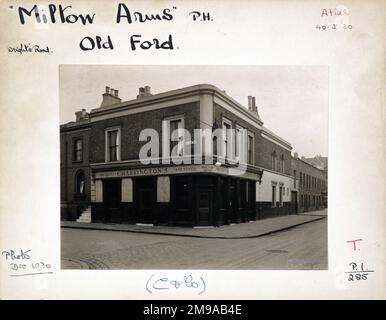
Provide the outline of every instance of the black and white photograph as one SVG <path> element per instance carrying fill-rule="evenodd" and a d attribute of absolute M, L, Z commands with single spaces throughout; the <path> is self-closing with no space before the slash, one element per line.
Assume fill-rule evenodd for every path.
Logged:
<path fill-rule="evenodd" d="M 60 83 L 61 263 L 62 269 L 153 269 L 328 270 L 327 230 L 328 178 L 328 68 L 299 66 L 131 66 L 61 65 L 59 71 Z"/>
<path fill-rule="evenodd" d="M 267 0 L 216 1 L 102 0 L 96 1 L 38 0 L 3 0 L 0 12 L 0 177 L 0 300 L 133 300 L 140 316 L 215 315 L 225 305 L 225 313 L 244 318 L 252 315 L 244 304 L 236 315 L 236 300 L 364 300 L 385 298 L 385 157 L 384 40 L 385 2 L 380 0 L 324 0 L 271 1 Z M 125 307 L 130 317 L 136 317 L 136 310 Z M 181 301 L 180 311 L 173 302 Z"/>

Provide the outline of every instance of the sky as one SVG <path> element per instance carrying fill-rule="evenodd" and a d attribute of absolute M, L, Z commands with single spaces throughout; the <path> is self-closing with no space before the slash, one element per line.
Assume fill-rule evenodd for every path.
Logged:
<path fill-rule="evenodd" d="M 160 66 L 100 65 L 60 65 L 60 124 L 75 120 L 75 112 L 84 108 L 89 111 L 100 106 L 106 86 L 119 90 L 119 97 L 124 101 L 135 99 L 139 88 L 149 84 L 154 94 L 198 84 L 211 84 L 223 90 L 234 99 L 247 108 L 248 96 L 255 96 L 261 120 L 264 122 L 264 126 L 290 143 L 299 156 L 312 157 L 319 154 L 327 157 L 328 148 L 328 67 L 320 66 Z"/>

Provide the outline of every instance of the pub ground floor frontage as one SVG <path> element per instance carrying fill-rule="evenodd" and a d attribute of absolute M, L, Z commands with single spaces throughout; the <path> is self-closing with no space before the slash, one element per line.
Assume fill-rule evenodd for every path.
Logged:
<path fill-rule="evenodd" d="M 206 226 L 245 222 L 257 219 L 257 210 L 255 198 L 256 181 L 252 180 L 219 176 L 218 175 L 190 174 L 188 175 L 178 175 L 162 177 L 139 177 L 131 178 L 132 201 L 128 202 L 121 201 L 126 197 L 121 193 L 129 191 L 123 186 L 127 183 L 118 178 L 102 179 L 103 197 L 103 202 L 92 202 L 92 222 L 135 223 L 161 225 Z M 169 201 L 162 201 L 162 193 L 169 193 Z M 158 188 L 170 188 L 169 192 Z M 163 180 L 160 184 L 159 179 Z M 164 185 L 168 183 L 169 187 Z"/>
<path fill-rule="evenodd" d="M 91 212 L 92 222 L 162 225 L 187 226 L 217 226 L 236 223 L 247 222 L 263 218 L 264 206 L 257 202 L 256 195 L 256 188 L 261 179 L 262 171 L 248 172 L 240 176 L 226 174 L 230 171 L 226 168 L 220 168 L 213 166 L 189 166 L 176 169 L 172 168 L 134 169 L 110 171 L 95 171 L 91 191 Z M 284 212 L 284 208 L 279 208 Z"/>

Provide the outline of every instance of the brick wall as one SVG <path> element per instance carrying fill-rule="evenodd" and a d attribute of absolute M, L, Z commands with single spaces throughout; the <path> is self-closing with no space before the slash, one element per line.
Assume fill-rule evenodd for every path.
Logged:
<path fill-rule="evenodd" d="M 121 160 L 133 160 L 138 159 L 140 149 L 146 142 L 139 141 L 139 136 L 141 131 L 146 128 L 151 128 L 159 132 L 160 144 L 160 153 L 162 149 L 161 145 L 162 133 L 162 121 L 164 118 L 176 115 L 183 115 L 185 128 L 193 135 L 193 128 L 199 128 L 199 102 L 191 103 L 155 110 L 99 121 L 91 124 L 91 138 L 90 142 L 93 147 L 90 151 L 90 161 L 93 163 L 105 162 L 105 129 L 109 127 L 121 126 Z"/>
<path fill-rule="evenodd" d="M 279 166 L 280 161 L 282 154 L 284 157 L 285 168 L 284 173 L 291 176 L 291 152 L 276 144 L 264 138 L 260 135 L 258 138 L 256 152 L 256 156 L 258 160 L 258 166 L 265 168 L 272 171 L 272 162 L 271 155 L 275 150 L 276 154 L 276 158 Z"/>
<path fill-rule="evenodd" d="M 60 151 L 61 165 L 60 169 L 61 179 L 61 200 L 67 202 L 74 202 L 74 194 L 76 190 L 75 181 L 75 175 L 79 170 L 83 170 L 85 177 L 85 192 L 86 196 L 84 201 L 90 201 L 90 177 L 89 154 L 90 150 L 89 146 L 90 136 L 90 130 L 83 130 L 74 132 L 70 131 L 62 132 L 60 136 Z M 83 154 L 82 161 L 73 161 L 73 143 L 76 138 L 81 138 L 83 142 Z"/>

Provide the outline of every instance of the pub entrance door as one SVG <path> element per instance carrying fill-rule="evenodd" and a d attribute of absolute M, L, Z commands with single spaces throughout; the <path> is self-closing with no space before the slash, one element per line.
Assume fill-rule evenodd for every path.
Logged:
<path fill-rule="evenodd" d="M 105 212 L 104 221 L 105 222 L 121 223 L 121 179 L 105 179 L 103 182 L 103 200 Z"/>
<path fill-rule="evenodd" d="M 207 226 L 212 225 L 213 221 L 212 220 L 212 202 L 213 192 L 211 188 L 197 188 L 196 197 L 196 203 L 197 221 L 198 225 L 203 226 Z"/>
<path fill-rule="evenodd" d="M 156 182 L 155 178 L 152 177 L 148 178 L 138 178 L 135 180 L 134 201 L 136 209 L 136 223 L 143 223 L 150 224 L 154 223 L 154 216 L 156 196 Z"/>

